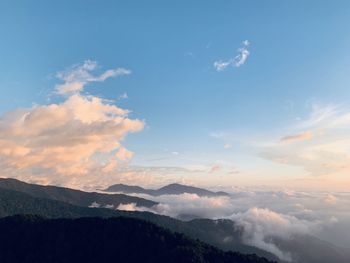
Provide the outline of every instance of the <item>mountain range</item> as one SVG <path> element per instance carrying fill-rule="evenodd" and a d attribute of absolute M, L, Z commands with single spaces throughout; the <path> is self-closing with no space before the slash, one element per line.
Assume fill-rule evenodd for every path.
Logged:
<path fill-rule="evenodd" d="M 29 194 L 34 197 L 54 200 L 59 201 L 78 206 L 87 207 L 92 205 L 97 204 L 102 207 L 107 206 L 117 208 L 121 204 L 125 204 L 134 203 L 138 206 L 143 207 L 151 207 L 157 204 L 156 202 L 141 198 L 126 195 L 122 194 L 106 194 L 94 192 L 86 192 L 78 190 L 71 189 L 63 187 L 51 186 L 45 186 L 33 184 L 26 183 L 15 179 L 5 178 L 0 178 L 0 188 L 5 189 L 17 191 L 23 193 Z"/>
<path fill-rule="evenodd" d="M 67 188 L 29 184 L 13 179 L 0 179 L 0 218 L 22 214 L 37 215 L 41 217 L 56 219 L 59 218 L 79 218 L 86 217 L 109 218 L 122 217 L 133 218 L 149 222 L 159 227 L 169 230 L 174 233 L 180 233 L 191 239 L 203 241 L 224 251 L 230 251 L 248 254 L 254 254 L 272 261 L 284 262 L 272 254 L 256 247 L 248 245 L 244 242 L 242 235 L 243 229 L 233 221 L 226 219 L 211 220 L 209 219 L 195 219 L 186 222 L 169 217 L 147 212 L 139 212 L 123 211 L 114 209 L 98 208 L 91 208 L 91 203 L 98 201 L 92 199 L 91 194 L 95 197 L 97 193 L 90 193 Z M 308 235 L 291 236 L 289 240 L 273 240 L 278 247 L 284 251 L 289 251 L 293 256 L 294 262 L 303 263 L 327 263 L 331 262 L 344 263 L 348 263 L 350 256 L 346 250 L 312 236 Z M 99 201 L 105 205 L 110 204 L 110 200 L 118 200 L 120 205 L 120 199 L 109 199 L 100 197 Z M 144 199 L 131 199 L 150 205 L 154 205 L 157 203 Z M 125 195 L 121 195 L 125 200 L 129 201 L 130 196 Z M 119 195 L 105 194 L 112 196 L 111 198 L 119 197 Z M 240 262 L 256 262 L 254 261 L 237 261 Z M 104 203 L 100 201 L 108 200 Z"/>
<path fill-rule="evenodd" d="M 211 197 L 216 196 L 229 196 L 229 194 L 225 192 L 221 191 L 217 192 L 210 191 L 206 189 L 190 186 L 175 183 L 164 186 L 158 189 L 149 189 L 143 188 L 139 186 L 131 186 L 123 184 L 116 184 L 112 185 L 102 191 L 109 192 L 118 192 L 128 194 L 145 194 L 153 196 L 168 195 L 178 195 L 187 193 L 191 194 L 195 194 L 199 196 L 207 196 Z"/>
<path fill-rule="evenodd" d="M 230 242 L 223 242 L 220 234 L 208 228 L 216 227 L 219 231 L 219 224 L 215 221 L 204 219 L 198 219 L 195 221 L 185 222 L 169 217 L 146 212 L 133 212 L 102 208 L 92 208 L 87 205 L 83 206 L 74 205 L 70 203 L 59 201 L 56 195 L 54 195 L 55 199 L 51 199 L 51 190 L 54 189 L 56 194 L 62 189 L 63 193 L 72 191 L 76 194 L 75 198 L 79 200 L 86 196 L 84 192 L 66 188 L 46 186 L 25 183 L 14 179 L 0 179 L 0 190 L 0 217 L 14 216 L 20 214 L 27 214 L 36 215 L 49 218 L 69 218 L 92 217 L 97 217 L 106 218 L 123 216 L 141 219 L 171 230 L 172 231 L 185 234 L 190 237 L 195 239 L 199 239 L 220 248 L 222 243 L 231 249 L 222 249 L 251 254 L 257 254 L 272 259 L 276 259 L 274 255 L 259 249 L 252 246 L 246 245 L 241 242 L 238 235 Z M 46 198 L 38 197 L 38 189 L 45 190 Z M 234 229 L 232 221 L 226 220 L 228 224 L 226 228 Z M 8 189 L 10 185 L 15 190 Z M 78 193 L 84 193 L 80 197 Z M 89 204 L 89 202 L 81 201 L 84 203 Z M 3 188 L 4 184 L 8 188 Z M 209 227 L 208 221 L 212 225 Z M 10 184 L 6 184 L 7 180 Z M 23 193 L 21 189 L 25 190 Z"/>

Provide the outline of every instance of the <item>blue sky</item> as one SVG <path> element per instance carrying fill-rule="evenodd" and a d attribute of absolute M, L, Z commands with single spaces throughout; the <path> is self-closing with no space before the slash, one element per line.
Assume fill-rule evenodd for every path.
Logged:
<path fill-rule="evenodd" d="M 121 108 L 131 110 L 130 117 L 145 121 L 145 128 L 137 133 L 128 135 L 123 142 L 124 147 L 135 153 L 129 166 L 146 167 L 167 167 L 191 169 L 187 172 L 172 170 L 172 175 L 166 180 L 193 180 L 213 184 L 238 183 L 283 183 L 284 178 L 291 180 L 328 180 L 325 174 L 344 173 L 335 170 L 325 173 L 315 173 L 306 159 L 291 160 L 279 162 L 282 149 L 276 155 L 276 144 L 286 136 L 295 136 L 303 139 L 310 132 L 313 142 L 306 142 L 308 149 L 328 145 L 326 156 L 318 157 L 318 164 L 324 163 L 328 153 L 340 154 L 345 164 L 350 155 L 348 149 L 338 152 L 339 140 L 349 142 L 346 132 L 350 123 L 334 128 L 316 126 L 300 128 L 300 122 L 306 121 L 329 110 L 328 123 L 335 119 L 347 116 L 349 99 L 350 41 L 350 3 L 346 1 L 237 1 L 221 1 L 57 1 L 1 1 L 0 6 L 0 85 L 1 89 L 0 114 L 17 109 L 62 102 L 66 99 L 54 93 L 54 88 L 59 82 L 54 74 L 72 66 L 90 60 L 98 62 L 97 75 L 108 69 L 121 67 L 132 71 L 129 75 L 86 84 L 83 93 L 114 101 Z M 247 48 L 249 55 L 240 67 L 232 65 L 218 72 L 213 65 L 217 61 L 226 61 L 234 58 L 239 54 L 245 40 L 249 41 Z M 305 158 L 305 146 L 297 142 L 297 146 L 289 146 L 288 151 L 283 145 L 283 160 L 294 152 Z M 338 175 L 337 186 L 348 179 L 345 175 Z M 344 165 L 332 163 L 331 167 L 344 167 Z M 315 136 L 325 131 L 328 137 Z M 128 99 L 119 99 L 126 92 Z M 211 171 L 218 171 L 216 176 Z"/>

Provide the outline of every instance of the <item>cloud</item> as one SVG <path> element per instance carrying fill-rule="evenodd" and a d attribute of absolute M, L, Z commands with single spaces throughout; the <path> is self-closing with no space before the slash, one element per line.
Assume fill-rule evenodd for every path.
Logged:
<path fill-rule="evenodd" d="M 125 92 L 118 97 L 119 100 L 128 99 L 128 94 Z"/>
<path fill-rule="evenodd" d="M 350 204 L 349 193 L 340 199 L 339 195 L 336 203 L 330 206 L 326 203 L 319 201 L 328 196 L 320 192 L 305 192 L 288 189 L 279 191 L 237 187 L 234 188 L 229 187 L 220 189 L 230 193 L 230 196 L 208 197 L 201 197 L 195 194 L 167 195 L 152 197 L 142 194 L 134 195 L 141 197 L 151 199 L 159 203 L 147 211 L 184 220 L 188 220 L 194 218 L 204 218 L 217 219 L 224 218 L 233 220 L 242 234 L 243 241 L 247 244 L 255 246 L 272 253 L 281 258 L 288 260 L 293 259 L 293 255 L 292 247 L 282 249 L 279 242 L 283 240 L 287 241 L 304 234 L 311 235 L 315 235 L 329 241 L 345 246 L 341 239 L 329 239 L 330 235 L 336 229 L 342 228 L 350 226 L 348 214 L 344 212 Z M 129 204 L 122 209 L 140 209 L 133 205 Z M 342 237 L 346 239 L 346 232 Z M 338 227 L 339 222 L 343 224 Z M 350 240 L 346 245 L 350 244 Z"/>
<path fill-rule="evenodd" d="M 244 40 L 246 41 L 243 41 L 243 47 L 238 49 L 239 54 L 235 57 L 234 61 L 234 65 L 237 67 L 244 65 L 247 59 L 250 54 L 250 53 L 247 48 L 249 45 L 250 44 L 248 40 Z"/>
<path fill-rule="evenodd" d="M 196 194 L 185 193 L 180 195 L 164 195 L 157 197 L 153 197 L 159 204 L 153 207 L 153 212 L 158 214 L 165 215 L 177 218 L 187 217 L 212 218 L 220 217 L 229 215 L 230 205 L 230 198 L 225 196 L 215 197 L 201 197 Z"/>
<path fill-rule="evenodd" d="M 311 105 L 311 113 L 309 117 L 301 121 L 300 125 L 301 127 L 324 128 L 334 128 L 348 126 L 350 123 L 350 113 L 348 109 L 344 108 L 339 105 L 332 104 L 322 105 L 315 103 Z"/>
<path fill-rule="evenodd" d="M 90 203 L 92 204 L 88 206 L 91 208 L 99 208 L 102 206 L 98 203 L 96 202 L 92 202 L 94 203 Z"/>
<path fill-rule="evenodd" d="M 210 170 L 210 173 L 214 173 L 218 172 L 223 168 L 219 165 L 213 165 Z"/>
<path fill-rule="evenodd" d="M 327 194 L 323 200 L 325 203 L 329 205 L 333 205 L 337 203 L 337 197 L 331 194 Z"/>
<path fill-rule="evenodd" d="M 126 204 L 120 204 L 117 208 L 117 210 L 130 211 L 137 211 L 137 207 L 136 203 L 130 203 Z"/>
<path fill-rule="evenodd" d="M 215 61 L 213 65 L 217 72 L 218 71 L 224 71 L 228 66 L 232 66 L 239 67 L 245 64 L 250 54 L 248 47 L 250 44 L 251 43 L 247 40 L 246 40 L 242 42 L 242 44 L 243 46 L 237 50 L 238 54 L 233 58 L 226 60 L 221 60 Z"/>
<path fill-rule="evenodd" d="M 322 107 L 319 105 L 313 105 L 310 113 L 307 118 L 299 120 L 291 125 L 290 130 L 292 135 L 282 137 L 278 143 L 269 142 L 263 145 L 257 146 L 261 152 L 260 156 L 266 159 L 279 163 L 289 165 L 302 167 L 308 175 L 315 176 L 337 176 L 344 181 L 346 173 L 350 171 L 350 110 L 334 105 L 327 105 Z M 297 132 L 301 130 L 307 130 L 303 132 Z"/>
<path fill-rule="evenodd" d="M 305 132 L 297 134 L 291 135 L 286 136 L 281 138 L 281 142 L 289 142 L 298 141 L 309 140 L 313 138 L 314 137 L 314 133 L 311 131 L 305 131 Z"/>
<path fill-rule="evenodd" d="M 138 207 L 136 203 L 129 203 L 125 204 L 119 204 L 119 206 L 115 209 L 119 210 L 128 211 L 143 211 L 152 212 L 153 210 L 149 208 L 140 206 L 139 205 Z M 113 206 L 112 209 L 114 208 Z"/>
<path fill-rule="evenodd" d="M 35 178 L 39 180 L 48 179 L 48 182 L 59 184 L 73 182 L 78 183 L 77 176 L 91 177 L 91 173 L 99 174 L 103 171 L 109 173 L 115 170 L 117 161 L 125 161 L 131 158 L 133 154 L 122 146 L 122 142 L 127 134 L 142 131 L 145 122 L 137 119 L 128 118 L 129 111 L 118 107 L 111 102 L 95 96 L 85 95 L 78 93 L 72 93 L 61 102 L 47 105 L 37 105 L 31 108 L 17 109 L 0 116 L 0 166 L 4 175 L 26 180 Z M 92 77 L 89 72 L 96 67 L 96 63 L 87 60 L 82 66 L 74 67 L 70 73 L 60 73 L 62 78 L 68 82 L 78 80 L 85 83 L 89 81 L 102 81 L 110 76 L 118 74 L 114 71 L 107 71 L 97 77 Z M 107 165 L 104 160 L 111 160 Z M 84 180 L 80 180 L 80 184 L 84 184 Z"/>
<path fill-rule="evenodd" d="M 132 158 L 134 154 L 130 151 L 123 147 L 120 147 L 118 151 L 115 156 L 117 157 L 117 159 L 124 161 L 126 161 Z"/>
<path fill-rule="evenodd" d="M 228 149 L 232 148 L 232 144 L 228 143 L 227 143 L 225 144 L 224 145 L 224 149 Z"/>
<path fill-rule="evenodd" d="M 276 237 L 284 239 L 288 239 L 294 235 L 299 234 L 305 234 L 309 232 L 309 227 L 308 222 L 296 218 L 296 217 L 280 214 L 265 208 L 254 207 L 242 213 L 235 213 L 229 217 L 244 229 L 243 238 L 246 243 L 257 247 L 272 253 L 281 259 L 289 262 L 292 261 L 292 256 L 289 252 L 281 250 L 273 241 L 270 237 Z"/>
<path fill-rule="evenodd" d="M 215 61 L 214 64 L 214 66 L 217 71 L 221 71 L 225 70 L 228 66 L 232 64 L 232 60 L 225 61 L 219 60 L 220 61 Z"/>
<path fill-rule="evenodd" d="M 75 65 L 64 71 L 57 73 L 56 77 L 65 82 L 62 84 L 56 85 L 56 92 L 60 94 L 70 94 L 75 92 L 79 92 L 83 90 L 85 85 L 90 82 L 102 82 L 109 78 L 114 77 L 131 74 L 130 70 L 122 68 L 110 69 L 97 76 L 92 75 L 92 72 L 96 70 L 98 66 L 97 62 L 89 60 L 87 60 L 82 64 Z"/>

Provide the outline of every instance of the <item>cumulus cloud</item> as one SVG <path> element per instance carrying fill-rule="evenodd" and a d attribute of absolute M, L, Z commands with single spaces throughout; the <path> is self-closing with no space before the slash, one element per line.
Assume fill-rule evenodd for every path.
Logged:
<path fill-rule="evenodd" d="M 201 197 L 196 194 L 185 193 L 180 195 L 164 195 L 154 198 L 159 204 L 153 207 L 153 211 L 159 214 L 165 215 L 177 218 L 217 218 L 229 215 L 231 206 L 230 202 L 230 198 L 225 196 L 215 197 Z"/>
<path fill-rule="evenodd" d="M 276 237 L 284 239 L 287 239 L 296 234 L 303 234 L 308 233 L 308 225 L 306 221 L 303 221 L 292 216 L 285 215 L 266 209 L 254 207 L 246 211 L 247 212 L 233 214 L 229 218 L 233 220 L 244 229 L 243 238 L 246 243 L 257 247 L 272 253 L 279 257 L 281 260 L 292 261 L 292 257 L 290 253 L 281 250 L 269 237 Z"/>
<path fill-rule="evenodd" d="M 87 176 L 92 173 L 111 172 L 116 166 L 116 161 L 125 161 L 131 158 L 133 154 L 122 146 L 122 142 L 127 134 L 137 132 L 143 129 L 144 124 L 142 120 L 128 118 L 129 111 L 118 107 L 111 102 L 100 98 L 75 92 L 66 97 L 62 102 L 46 105 L 37 105 L 31 108 L 17 109 L 0 116 L 0 166 L 5 176 L 16 177 L 20 179 L 46 178 L 50 182 L 61 183 L 76 180 L 75 176 Z M 95 77 L 90 74 L 91 70 L 95 69 L 96 63 L 88 61 L 82 65 L 74 67 L 71 71 L 60 73 L 59 77 L 68 83 L 77 81 L 84 84 L 90 81 L 102 81 L 121 72 L 117 70 L 107 71 L 99 76 Z M 103 160 L 109 160 L 106 164 Z M 63 94 L 63 89 L 59 89 Z"/>
<path fill-rule="evenodd" d="M 215 61 L 213 65 L 217 72 L 218 71 L 223 71 L 229 66 L 239 67 L 245 64 L 250 54 L 248 47 L 250 44 L 251 43 L 247 40 L 246 40 L 242 42 L 242 47 L 237 50 L 238 54 L 233 58 L 225 60 L 221 60 Z"/>
<path fill-rule="evenodd" d="M 87 60 L 82 64 L 75 65 L 64 71 L 62 71 L 56 74 L 56 77 L 65 82 L 62 84 L 56 85 L 56 91 L 60 94 L 68 94 L 81 91 L 83 90 L 85 85 L 90 82 L 102 82 L 109 78 L 114 77 L 131 74 L 130 70 L 123 68 L 110 69 L 104 72 L 99 75 L 93 75 L 92 72 L 96 70 L 98 66 L 97 62 L 89 60 Z"/>
<path fill-rule="evenodd" d="M 321 235 L 326 235 L 327 231 L 332 231 L 331 226 L 338 223 L 338 216 L 342 214 L 340 207 L 337 216 L 333 215 L 337 210 L 331 211 L 325 206 L 319 203 L 320 193 L 307 193 L 288 190 L 282 191 L 256 191 L 239 189 L 240 194 L 236 195 L 237 189 L 228 197 L 200 197 L 194 194 L 173 195 L 154 197 L 154 200 L 160 203 L 151 209 L 152 212 L 177 218 L 187 220 L 193 218 L 209 218 L 213 219 L 226 218 L 235 222 L 234 226 L 239 228 L 244 243 L 251 245 L 272 253 L 284 261 L 292 261 L 295 252 L 279 246 L 279 240 L 283 240 L 287 241 L 301 236 L 305 234 Z"/>

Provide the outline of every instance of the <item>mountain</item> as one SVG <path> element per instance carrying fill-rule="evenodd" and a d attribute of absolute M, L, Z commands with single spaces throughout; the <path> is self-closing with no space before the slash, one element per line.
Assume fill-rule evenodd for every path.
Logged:
<path fill-rule="evenodd" d="M 229 196 L 229 194 L 225 192 L 219 191 L 220 192 L 215 192 L 200 188 L 196 187 L 190 186 L 175 183 L 171 184 L 165 186 L 158 189 L 147 189 L 137 186 L 131 186 L 123 184 L 115 184 L 102 191 L 109 192 L 119 192 L 127 194 L 145 194 L 153 196 L 166 195 L 178 195 L 186 193 L 192 194 L 196 194 L 199 196 L 210 196 L 208 197 L 217 196 Z"/>
<path fill-rule="evenodd" d="M 234 222 L 227 220 L 227 229 L 220 230 L 222 223 L 207 219 L 198 219 L 197 221 L 185 222 L 169 217 L 146 212 L 134 212 L 124 211 L 102 208 L 95 208 L 83 207 L 74 205 L 60 201 L 34 197 L 26 193 L 5 189 L 0 187 L 0 218 L 10 216 L 21 214 L 28 214 L 51 218 L 68 218 L 91 217 L 99 217 L 103 218 L 118 217 L 122 216 L 125 217 L 135 218 L 147 221 L 175 232 L 181 233 L 192 238 L 201 240 L 219 248 L 221 247 L 226 250 L 236 251 L 237 252 L 241 251 L 248 254 L 254 254 L 274 260 L 277 258 L 269 253 L 255 247 L 243 244 L 240 240 L 240 236 L 234 232 Z M 231 231 L 230 235 L 234 235 L 234 239 L 227 241 L 223 238 L 222 233 L 229 230 Z M 215 230 L 215 225 L 217 228 L 217 233 Z"/>
<path fill-rule="evenodd" d="M 125 263 L 142 262 L 195 263 L 213 262 L 230 263 L 265 263 L 272 262 L 254 255 L 247 255 L 231 252 L 225 252 L 199 241 L 188 238 L 181 234 L 171 232 L 154 224 L 137 219 L 127 218 L 111 218 L 107 219 L 95 218 L 63 219 L 46 219 L 34 216 L 18 216 L 0 219 L 0 263 L 26 263 L 32 262 L 41 263 L 82 262 L 86 263 L 99 262 L 121 262 Z"/>
<path fill-rule="evenodd" d="M 198 239 L 202 241 L 226 251 L 233 251 L 248 254 L 256 254 L 267 259 L 282 262 L 270 253 L 253 246 L 245 244 L 243 237 L 243 229 L 233 221 L 225 219 L 212 220 L 208 219 L 196 219 L 185 222 L 172 218 L 147 212 L 138 212 L 124 211 L 102 208 L 92 208 L 79 206 L 57 200 L 57 195 L 55 200 L 47 198 L 39 198 L 23 192 L 6 189 L 0 187 L 0 217 L 9 216 L 19 214 L 27 214 L 38 215 L 51 218 L 68 218 L 91 217 L 109 218 L 114 217 L 125 217 L 138 219 L 150 222 L 156 225 L 187 236 L 194 239 Z M 308 235 L 298 235 L 285 240 L 281 239 L 270 240 L 282 250 L 290 253 L 294 262 L 303 263 L 327 263 L 331 262 L 344 263 L 350 262 L 350 255 L 346 250 L 312 236 Z M 49 186 L 41 186 L 44 188 L 52 188 Z"/>
<path fill-rule="evenodd" d="M 0 178 L 0 188 L 5 189 L 17 191 L 28 194 L 34 197 L 42 198 L 60 201 L 68 203 L 74 205 L 86 207 L 93 205 L 103 207 L 108 206 L 116 208 L 121 204 L 125 204 L 134 203 L 140 207 L 151 207 L 157 204 L 157 203 L 146 199 L 124 195 L 125 194 L 104 194 L 93 192 L 86 192 L 62 187 L 52 186 L 45 186 L 33 184 L 29 184 L 15 179 L 5 178 Z"/>
<path fill-rule="evenodd" d="M 19 214 L 30 214 L 53 218 L 69 218 L 86 217 L 90 216 L 95 217 L 108 217 L 119 216 L 118 212 L 110 209 L 97 209 L 72 205 L 71 204 L 55 200 L 34 197 L 28 194 L 16 191 L 0 188 L 0 217 L 12 216 Z"/>
<path fill-rule="evenodd" d="M 300 263 L 307 263 L 311 262 L 326 263 L 332 262 L 341 263 L 350 263 L 350 254 L 348 249 L 341 248 L 334 245 L 330 243 L 310 235 L 297 235 L 291 237 L 287 240 L 283 240 L 279 239 L 275 240 L 275 242 L 279 248 L 285 251 L 292 251 L 291 256 L 294 261 Z"/>

